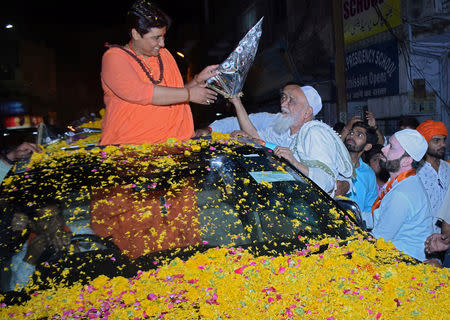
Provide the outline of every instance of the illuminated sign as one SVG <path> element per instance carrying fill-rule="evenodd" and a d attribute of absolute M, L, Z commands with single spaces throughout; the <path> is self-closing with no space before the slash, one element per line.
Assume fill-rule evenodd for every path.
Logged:
<path fill-rule="evenodd" d="M 26 109 L 24 103 L 20 101 L 0 101 L 0 113 L 4 115 L 15 115 L 22 114 L 26 113 Z"/>
<path fill-rule="evenodd" d="M 386 20 L 392 29 L 402 24 L 401 15 L 401 0 L 344 0 L 342 9 L 343 19 L 344 35 L 345 45 L 374 35 L 388 30 L 386 23 Z M 376 8 L 379 8 L 379 14 L 376 9 Z"/>
<path fill-rule="evenodd" d="M 26 128 L 37 127 L 42 121 L 43 123 L 43 118 L 39 116 L 20 115 L 22 116 L 11 116 L 3 118 L 4 126 L 7 129 L 21 129 Z"/>

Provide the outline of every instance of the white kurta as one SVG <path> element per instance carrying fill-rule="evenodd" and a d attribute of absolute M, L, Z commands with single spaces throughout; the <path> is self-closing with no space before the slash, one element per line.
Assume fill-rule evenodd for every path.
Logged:
<path fill-rule="evenodd" d="M 290 129 L 287 130 L 281 133 L 277 133 L 273 128 L 272 126 L 257 131 L 260 138 L 266 142 L 269 142 L 281 147 L 289 147 L 293 140 L 296 135 L 297 134 L 290 135 Z"/>
<path fill-rule="evenodd" d="M 447 223 L 448 224 L 450 224 L 450 186 L 447 190 L 443 203 L 437 214 L 437 218 L 440 219 L 441 219 Z"/>
<path fill-rule="evenodd" d="M 267 142 L 270 142 L 283 147 L 289 147 L 295 158 L 309 169 L 308 177 L 316 183 L 321 188 L 328 193 L 333 196 L 336 188 L 336 180 L 346 180 L 351 184 L 351 178 L 353 174 L 353 168 L 350 156 L 347 149 L 338 135 L 330 126 L 320 121 L 313 120 L 304 124 L 297 134 L 289 135 L 289 129 L 286 133 L 278 134 L 270 127 L 258 132 L 261 138 Z"/>
<path fill-rule="evenodd" d="M 426 260 L 424 243 L 426 239 L 433 231 L 429 203 L 422 184 L 416 175 L 407 178 L 394 185 L 381 201 L 379 208 L 374 211 L 374 227 L 371 233 L 377 238 L 383 238 L 392 242 L 396 248 L 417 259 L 422 261 Z"/>
<path fill-rule="evenodd" d="M 435 234 L 441 232 L 440 228 L 436 226 L 437 216 L 439 210 L 443 203 L 445 196 L 450 184 L 450 163 L 440 160 L 440 164 L 438 172 L 433 168 L 429 162 L 425 162 L 424 166 L 420 169 L 417 175 L 420 179 L 424 187 L 429 200 L 430 204 L 431 213 L 433 217 L 433 226 Z"/>

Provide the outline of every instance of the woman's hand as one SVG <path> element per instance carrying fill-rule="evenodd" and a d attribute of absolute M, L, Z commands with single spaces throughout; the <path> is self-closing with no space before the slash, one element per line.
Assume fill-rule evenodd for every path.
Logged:
<path fill-rule="evenodd" d="M 219 65 L 217 63 L 216 65 L 212 65 L 208 66 L 201 71 L 196 77 L 196 81 L 202 83 L 206 81 L 210 78 L 217 75 L 219 73 L 218 69 Z"/>
<path fill-rule="evenodd" d="M 195 103 L 207 105 L 214 103 L 217 98 L 217 93 L 214 91 L 210 89 L 200 86 L 194 86 L 189 89 L 190 91 L 190 101 Z"/>

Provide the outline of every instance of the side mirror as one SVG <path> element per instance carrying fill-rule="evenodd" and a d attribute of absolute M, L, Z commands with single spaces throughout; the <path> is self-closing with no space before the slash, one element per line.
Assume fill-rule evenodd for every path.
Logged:
<path fill-rule="evenodd" d="M 340 207 L 346 211 L 350 210 L 353 215 L 354 215 L 355 221 L 359 227 L 363 229 L 363 230 L 367 230 L 365 221 L 362 218 L 360 209 L 356 202 L 355 202 L 349 198 L 339 196 L 334 199 L 338 204 Z"/>

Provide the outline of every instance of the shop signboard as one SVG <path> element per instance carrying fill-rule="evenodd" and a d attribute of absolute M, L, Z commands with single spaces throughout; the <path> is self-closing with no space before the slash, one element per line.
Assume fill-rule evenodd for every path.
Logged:
<path fill-rule="evenodd" d="M 397 44 L 396 40 L 391 40 L 347 53 L 345 58 L 346 70 L 347 99 L 350 101 L 355 100 L 365 100 L 376 97 L 397 95 L 399 92 L 399 61 Z"/>
<path fill-rule="evenodd" d="M 388 30 L 388 26 L 392 28 L 399 26 L 402 22 L 401 17 L 401 0 L 344 0 L 342 8 L 344 35 L 345 45 L 374 35 Z"/>

